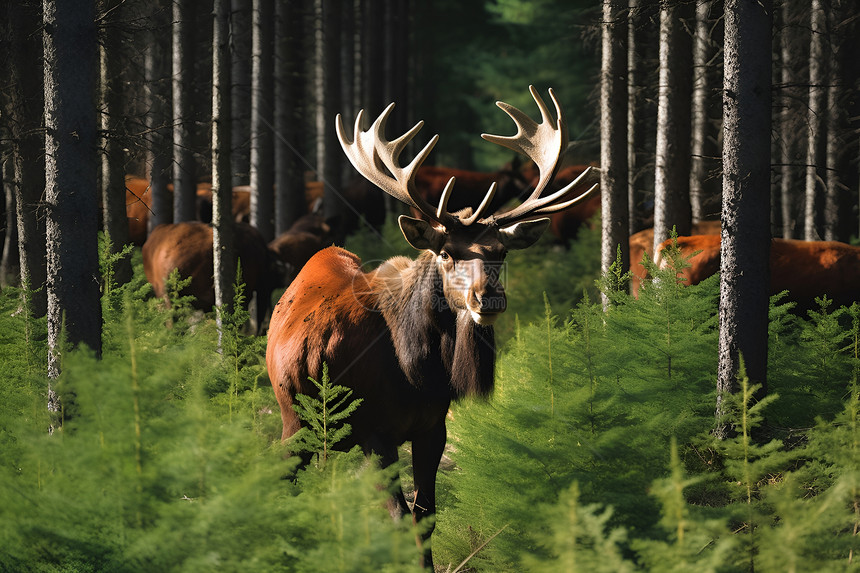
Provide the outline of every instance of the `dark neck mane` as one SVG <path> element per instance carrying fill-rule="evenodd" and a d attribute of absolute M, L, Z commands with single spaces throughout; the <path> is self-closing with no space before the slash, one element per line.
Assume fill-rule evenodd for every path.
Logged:
<path fill-rule="evenodd" d="M 374 281 L 379 289 L 379 306 L 391 331 L 396 353 L 401 367 L 412 385 L 433 392 L 448 392 L 452 400 L 471 395 L 486 396 L 492 391 L 494 378 L 495 344 L 493 326 L 483 327 L 474 323 L 468 311 L 449 308 L 444 296 L 441 277 L 436 267 L 433 254 L 427 251 L 413 261 L 403 257 L 396 257 L 385 262 L 374 274 Z"/>

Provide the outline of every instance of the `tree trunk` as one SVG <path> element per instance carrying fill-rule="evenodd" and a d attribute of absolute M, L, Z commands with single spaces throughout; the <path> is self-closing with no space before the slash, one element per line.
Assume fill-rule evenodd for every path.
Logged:
<path fill-rule="evenodd" d="M 10 97 L 8 115 L 11 119 L 10 126 L 13 154 L 13 172 L 21 284 L 23 288 L 24 305 L 34 317 L 45 316 L 47 311 L 46 268 L 45 216 L 43 201 L 45 186 L 45 139 L 43 125 L 44 98 L 43 75 L 32 72 L 43 65 L 43 46 L 39 31 L 42 25 L 39 2 L 7 2 L 4 38 L 8 39 Z"/>
<path fill-rule="evenodd" d="M 212 92 L 212 157 L 213 241 L 214 275 L 216 314 L 221 333 L 222 312 L 231 312 L 234 297 L 233 286 L 236 275 L 235 263 L 233 258 L 234 244 L 232 209 L 232 189 L 230 175 L 231 142 L 230 131 L 231 88 L 229 32 L 230 0 L 214 0 Z"/>
<path fill-rule="evenodd" d="M 717 53 L 717 47 L 711 35 L 714 24 L 714 19 L 711 14 L 714 4 L 713 0 L 705 0 L 696 4 L 695 32 L 693 42 L 693 86 L 691 108 L 691 144 L 690 196 L 692 221 L 698 222 L 708 218 L 712 213 L 711 209 L 714 205 L 715 186 L 708 182 L 712 180 L 710 173 L 715 166 L 713 158 L 716 152 L 710 142 L 715 139 L 712 129 L 713 123 L 710 116 L 712 94 L 718 93 L 714 86 L 715 70 L 714 59 Z"/>
<path fill-rule="evenodd" d="M 692 226 L 689 188 L 690 166 L 691 57 L 691 40 L 683 26 L 684 10 L 687 6 L 682 4 L 663 3 L 660 12 L 660 64 L 655 181 L 654 245 L 655 254 L 660 243 L 667 239 L 674 225 L 680 235 L 688 235 Z"/>
<path fill-rule="evenodd" d="M 365 0 L 362 20 L 365 57 L 363 63 L 363 81 L 366 100 L 363 106 L 370 117 L 377 117 L 383 110 L 387 104 L 385 100 L 385 78 L 384 63 L 385 59 L 384 32 L 384 20 L 383 16 L 385 8 L 381 0 Z"/>
<path fill-rule="evenodd" d="M 170 37 L 168 18 L 170 14 L 160 1 L 154 1 L 150 18 L 150 42 L 145 58 L 145 68 L 148 116 L 147 125 L 149 130 L 148 177 L 150 181 L 151 211 L 149 222 L 149 231 L 159 224 L 172 222 L 173 202 L 168 189 L 168 184 L 171 178 L 171 134 L 168 128 L 170 117 L 171 82 L 169 76 L 168 56 L 169 47 L 164 45 L 164 37 Z"/>
<path fill-rule="evenodd" d="M 172 53 L 173 124 L 173 218 L 175 222 L 189 221 L 197 219 L 196 198 L 196 169 L 192 133 L 193 119 L 191 114 L 192 86 L 194 55 L 194 31 L 196 27 L 193 0 L 174 0 L 173 7 L 172 36 L 173 40 Z"/>
<path fill-rule="evenodd" d="M 342 4 L 340 13 L 341 25 L 341 50 L 340 55 L 341 67 L 340 72 L 341 76 L 340 81 L 341 90 L 340 99 L 342 109 L 340 110 L 346 125 L 358 110 L 354 105 L 356 89 L 355 81 L 356 77 L 355 71 L 361 54 L 356 48 L 355 43 L 358 21 L 353 0 L 348 0 Z M 350 181 L 356 173 L 349 161 L 344 161 L 340 163 L 343 170 L 340 179 L 344 185 L 349 185 Z"/>
<path fill-rule="evenodd" d="M 603 0 L 602 32 L 601 100 L 601 171 L 600 184 L 602 219 L 601 266 L 603 272 L 607 274 L 610 266 L 616 261 L 617 249 L 621 246 L 621 273 L 626 272 L 630 266 L 628 245 L 629 225 L 627 170 L 627 91 L 626 76 L 627 41 L 626 10 L 610 0 Z M 602 299 L 605 307 L 609 303 L 605 294 Z"/>
<path fill-rule="evenodd" d="M 251 224 L 259 230 L 267 242 L 274 240 L 274 158 L 273 139 L 274 105 L 273 99 L 274 89 L 272 44 L 274 39 L 274 0 L 254 0 L 252 18 L 252 84 L 250 178 L 251 196 Z"/>
<path fill-rule="evenodd" d="M 302 39 L 305 33 L 304 18 L 307 2 L 276 2 L 277 11 L 275 37 L 276 58 L 275 69 L 275 115 L 276 135 L 274 143 L 275 183 L 275 218 L 276 235 L 283 233 L 305 212 L 304 185 L 302 158 L 306 156 L 303 133 L 304 101 L 304 54 Z"/>
<path fill-rule="evenodd" d="M 94 106 L 97 76 L 97 42 L 94 0 L 66 1 L 44 0 L 45 113 L 46 121 L 46 184 L 48 275 L 52 278 L 48 283 L 48 375 L 54 379 L 60 374 L 61 339 L 73 346 L 85 344 L 99 355 L 101 351 L 101 308 L 99 294 L 99 267 L 97 247 L 98 220 L 96 115 Z"/>
<path fill-rule="evenodd" d="M 811 32 L 809 64 L 808 140 L 807 145 L 805 191 L 805 240 L 820 240 L 823 236 L 823 194 L 826 141 L 826 118 L 827 90 L 825 84 L 827 80 L 826 19 L 824 0 L 811 0 Z"/>
<path fill-rule="evenodd" d="M 343 201 L 341 178 L 344 155 L 337 140 L 332 120 L 340 110 L 340 21 L 338 11 L 332 4 L 316 0 L 320 28 L 318 32 L 317 64 L 318 68 L 317 85 L 317 156 L 318 170 L 325 184 L 323 203 L 324 217 L 333 223 L 332 228 L 335 243 L 342 245 L 345 239 L 346 229 L 346 206 Z"/>
<path fill-rule="evenodd" d="M 4 201 L 4 214 L 5 224 L 2 257 L 0 261 L 0 286 L 17 285 L 20 275 L 20 260 L 17 236 L 17 226 L 15 200 L 14 157 L 3 158 L 2 168 Z"/>
<path fill-rule="evenodd" d="M 232 186 L 237 186 L 250 184 L 251 101 L 252 97 L 251 85 L 252 69 L 251 56 L 252 34 L 252 0 L 232 0 L 231 28 L 232 42 L 231 71 L 232 76 L 231 105 L 232 120 L 231 143 Z"/>
<path fill-rule="evenodd" d="M 641 167 L 644 162 L 643 151 L 645 143 L 645 132 L 643 118 L 642 93 L 645 81 L 645 70 L 642 49 L 645 44 L 646 17 L 642 14 L 645 8 L 643 0 L 630 0 L 628 23 L 627 86 L 627 140 L 629 231 L 635 233 L 645 228 L 643 208 L 645 193 L 642 187 Z M 640 261 L 629 261 L 634 265 Z"/>
<path fill-rule="evenodd" d="M 102 197 L 102 227 L 112 244 L 111 254 L 119 253 L 129 241 L 129 232 L 126 205 L 125 165 L 122 139 L 127 133 L 122 107 L 124 95 L 124 82 L 122 56 L 123 38 L 121 19 L 123 15 L 121 0 L 100 0 L 101 19 L 100 66 L 100 113 L 101 139 L 103 152 L 101 157 Z M 119 285 L 127 283 L 132 277 L 131 259 L 127 255 L 116 262 L 113 273 L 114 281 Z"/>
<path fill-rule="evenodd" d="M 717 421 L 716 436 L 724 439 L 729 431 L 722 418 L 725 413 L 725 394 L 735 391 L 742 357 L 751 383 L 762 383 L 762 393 L 766 392 L 770 228 L 767 224 L 770 210 L 770 131 L 771 127 L 770 100 L 772 11 L 770 0 L 727 0 L 725 7 L 725 64 L 724 95 L 723 196 L 720 301 L 720 326 L 716 413 Z"/>
<path fill-rule="evenodd" d="M 782 0 L 781 12 L 781 25 L 779 37 L 780 61 L 781 104 L 778 129 L 780 145 L 779 167 L 780 179 L 780 201 L 782 229 L 782 237 L 788 239 L 798 237 L 798 203 L 797 182 L 800 178 L 797 164 L 799 147 L 796 135 L 802 131 L 797 121 L 799 103 L 801 99 L 797 86 L 801 81 L 796 70 L 799 57 L 796 53 L 797 35 L 798 31 L 792 11 L 791 0 Z"/>
<path fill-rule="evenodd" d="M 847 242 L 851 234 L 847 227 L 842 215 L 848 209 L 847 188 L 844 181 L 848 170 L 846 149 L 848 145 L 848 132 L 847 101 L 845 89 L 846 83 L 841 62 L 841 49 L 844 38 L 837 30 L 842 21 L 843 3 L 838 0 L 832 0 L 831 8 L 827 13 L 829 34 L 830 54 L 827 85 L 826 164 L 825 179 L 826 187 L 824 211 L 824 240 L 836 240 Z"/>

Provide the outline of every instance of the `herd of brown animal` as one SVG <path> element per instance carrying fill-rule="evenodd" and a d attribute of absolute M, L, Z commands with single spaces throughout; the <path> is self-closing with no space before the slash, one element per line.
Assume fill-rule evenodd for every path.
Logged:
<path fill-rule="evenodd" d="M 833 308 L 843 305 L 847 306 L 860 300 L 860 248 L 837 241 L 808 241 L 774 238 L 771 241 L 769 270 L 770 276 L 770 296 L 788 290 L 785 301 L 795 303 L 795 311 L 804 315 L 806 311 L 818 308 L 815 299 L 825 294 L 833 303 Z M 676 273 L 678 280 L 693 286 L 720 271 L 720 249 L 721 241 L 719 221 L 703 221 L 693 225 L 692 235 L 677 237 L 677 245 L 683 258 L 687 259 L 690 266 Z M 636 296 L 643 280 L 648 276 L 645 267 L 641 264 L 643 253 L 647 253 L 658 267 L 666 268 L 668 263 L 662 254 L 672 243 L 672 239 L 662 242 L 655 257 L 653 250 L 653 229 L 647 229 L 630 236 L 631 269 L 633 273 L 631 292 Z"/>
<path fill-rule="evenodd" d="M 148 180 L 129 176 L 126 181 L 130 241 L 143 248 L 144 269 L 157 297 L 166 298 L 165 279 L 175 267 L 183 277 L 192 277 L 192 284 L 181 294 L 194 296 L 194 307 L 207 312 L 214 303 L 211 227 L 199 222 L 160 225 L 147 237 L 147 227 L 151 206 Z M 314 253 L 332 244 L 330 229 L 321 215 L 311 213 L 301 218 L 288 230 L 267 245 L 259 232 L 248 224 L 250 209 L 250 186 L 233 187 L 233 214 L 237 224 L 237 254 L 248 290 L 266 303 L 258 306 L 257 324 L 261 325 L 273 290 L 287 285 Z M 799 312 L 815 308 L 814 298 L 825 294 L 839 306 L 860 300 L 860 248 L 838 242 L 787 240 L 774 238 L 771 247 L 771 295 L 788 290 L 787 300 L 796 303 Z M 533 185 L 526 171 L 506 167 L 499 171 L 483 173 L 423 166 L 416 179 L 418 190 L 431 202 L 437 201 L 450 176 L 457 176 L 457 194 L 452 197 L 452 211 L 474 203 L 494 180 L 500 187 L 491 209 L 498 210 L 511 200 L 521 198 Z M 691 235 L 678 237 L 678 247 L 691 266 L 678 273 L 679 280 L 693 286 L 720 270 L 720 221 L 702 221 L 694 224 Z M 574 239 L 582 226 L 588 224 L 600 208 L 600 194 L 596 193 L 566 210 L 551 216 L 550 231 L 557 240 L 564 242 Z M 632 277 L 631 292 L 637 297 L 641 282 L 649 276 L 641 263 L 644 252 L 659 266 L 667 265 L 660 254 L 653 254 L 653 229 L 646 229 L 630 236 L 629 242 Z M 554 182 L 554 188 L 560 188 L 576 178 L 587 167 L 578 165 L 561 168 Z M 322 196 L 322 184 L 310 181 L 306 187 L 306 201 L 310 207 Z M 199 203 L 211 205 L 211 184 L 199 183 L 197 191 Z M 378 226 L 384 217 L 374 212 L 370 218 Z M 377 201 L 372 210 L 384 209 Z M 665 241 L 660 251 L 672 242 Z"/>
<path fill-rule="evenodd" d="M 193 297 L 193 308 L 205 311 L 211 310 L 215 300 L 212 255 L 213 234 L 210 225 L 199 222 L 188 222 L 160 225 L 147 235 L 151 204 L 149 180 L 129 175 L 126 179 L 126 200 L 130 242 L 142 247 L 144 271 L 157 297 L 167 299 L 166 280 L 175 268 L 183 278 L 192 277 L 192 282 L 179 294 Z M 322 216 L 313 212 L 313 207 L 322 196 L 322 183 L 310 180 L 306 185 L 305 199 L 310 213 L 302 217 L 288 230 L 267 244 L 257 230 L 248 224 L 250 216 L 250 186 L 239 186 L 232 188 L 232 211 L 236 224 L 236 256 L 241 263 L 244 282 L 249 293 L 253 292 L 263 304 L 257 304 L 256 325 L 261 328 L 274 289 L 286 286 L 316 252 L 332 244 L 331 229 Z M 511 164 L 496 172 L 476 172 L 429 166 L 420 168 L 416 178 L 416 188 L 429 202 L 437 202 L 450 176 L 457 178 L 457 190 L 449 206 L 453 212 L 477 204 L 492 182 L 500 186 L 489 209 L 492 213 L 512 200 L 521 198 L 533 187 L 535 175 Z M 590 219 L 600 207 L 600 197 L 596 194 L 566 211 L 552 215 L 551 230 L 559 240 L 574 238 L 579 227 Z M 368 222 L 377 227 L 384 221 L 383 193 L 378 191 L 371 197 L 366 182 L 363 178 L 346 191 L 348 196 L 365 215 Z M 560 170 L 551 189 L 558 189 L 571 182 L 585 170 L 586 166 L 571 166 Z M 211 213 L 212 184 L 203 182 L 197 186 L 198 211 Z"/>

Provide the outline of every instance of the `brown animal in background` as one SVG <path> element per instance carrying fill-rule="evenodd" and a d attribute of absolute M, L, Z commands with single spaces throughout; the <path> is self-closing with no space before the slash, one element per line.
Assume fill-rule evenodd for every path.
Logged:
<path fill-rule="evenodd" d="M 249 223 L 250 219 L 250 196 L 251 188 L 247 185 L 237 186 L 232 188 L 232 210 L 233 220 L 238 223 Z M 197 184 L 198 209 L 200 221 L 210 223 L 212 219 L 212 184 L 209 182 L 202 182 Z"/>
<path fill-rule="evenodd" d="M 538 198 L 551 179 L 567 139 L 555 94 L 550 92 L 559 119 L 555 120 L 532 86 L 531 92 L 542 113 L 540 125 L 507 104 L 499 103 L 520 128 L 516 137 L 484 135 L 485 139 L 531 156 L 540 163 L 541 181 L 530 197 L 512 210 L 500 215 L 486 214 L 495 189 L 493 184 L 478 209 L 452 214 L 448 209 L 452 186 L 448 186 L 435 209 L 416 190 L 416 172 L 436 142 L 436 137 L 405 167 L 399 166 L 400 153 L 422 124 L 392 142 L 384 139 L 385 125 L 393 107 L 389 106 L 367 131 L 361 129 L 364 113 L 359 112 L 351 141 L 338 115 L 337 134 L 345 152 L 357 170 L 388 194 L 420 212 L 428 220 L 403 216 L 398 219 L 406 241 L 422 252 L 416 260 L 395 256 L 373 271 L 364 272 L 357 256 L 335 246 L 324 249 L 311 258 L 284 294 L 272 314 L 266 357 L 269 376 L 281 409 L 284 440 L 293 435 L 302 423 L 292 407 L 296 394 L 317 394 L 308 377 L 321 380 L 323 363 L 327 363 L 330 379 L 353 390 L 353 397 L 364 400 L 349 420 L 352 430 L 347 442 L 337 447 L 361 446 L 367 454 L 377 453 L 385 466 L 397 461 L 399 444 L 411 440 L 415 495 L 413 518 L 416 522 L 435 513 L 435 476 L 446 441 L 446 415 L 452 400 L 488 394 L 493 388 L 495 349 L 492 325 L 507 304 L 498 275 L 507 250 L 525 248 L 534 243 L 548 226 L 547 216 L 578 201 L 578 181 L 550 196 Z M 394 517 L 411 514 L 402 492 L 398 486 L 388 508 Z M 423 564 L 432 570 L 432 557 L 425 544 Z"/>
<path fill-rule="evenodd" d="M 126 188 L 126 207 L 129 229 L 129 241 L 136 246 L 142 246 L 146 240 L 148 221 L 151 210 L 151 197 L 149 180 L 131 176 L 126 176 L 125 182 Z"/>
<path fill-rule="evenodd" d="M 129 228 L 129 242 L 141 247 L 147 239 L 148 223 L 151 214 L 152 198 L 149 179 L 127 175 L 125 180 L 126 190 L 126 206 Z M 211 183 L 203 182 L 197 184 L 197 215 L 199 220 L 206 223 L 211 222 L 212 210 L 212 198 Z M 250 189 L 247 185 L 233 188 L 233 209 L 234 219 L 238 222 L 247 222 L 250 210 L 249 203 Z M 167 184 L 168 192 L 173 193 L 173 184 Z"/>
<path fill-rule="evenodd" d="M 630 236 L 629 240 L 630 254 L 630 262 L 632 275 L 631 286 L 631 294 L 637 297 L 641 283 L 647 276 L 647 272 L 645 268 L 641 263 L 643 259 L 643 254 L 647 253 L 650 259 L 654 261 L 653 248 L 653 228 L 649 228 L 638 232 Z M 692 225 L 693 233 L 697 235 L 719 235 L 721 228 L 720 221 L 700 221 Z"/>
<path fill-rule="evenodd" d="M 374 185 L 362 177 L 356 177 L 349 181 L 339 193 L 347 207 L 346 215 L 348 223 L 343 231 L 347 233 L 355 231 L 358 227 L 358 216 L 363 217 L 365 222 L 374 229 L 379 230 L 385 222 L 386 212 L 384 197 Z M 305 182 L 305 196 L 308 212 L 318 211 L 323 199 L 325 184 L 321 181 L 312 181 Z M 305 176 L 313 176 L 312 173 Z"/>
<path fill-rule="evenodd" d="M 834 301 L 834 308 L 842 305 L 849 306 L 856 301 L 860 301 L 860 248 L 836 241 L 805 241 L 774 238 L 771 242 L 770 257 L 770 296 L 788 289 L 787 300 L 797 304 L 795 312 L 801 313 L 818 307 L 813 300 L 823 295 Z M 682 271 L 678 276 L 685 278 L 687 284 L 697 284 L 720 270 L 721 235 L 699 235 L 678 238 L 678 245 L 685 257 L 697 251 L 703 251 L 690 260 L 691 267 Z M 666 262 L 659 254 L 655 262 L 664 269 Z M 660 252 L 671 244 L 671 240 L 660 244 Z"/>
<path fill-rule="evenodd" d="M 201 222 L 185 222 L 181 223 L 158 225 L 152 232 L 142 248 L 144 270 L 156 296 L 167 299 L 166 280 L 173 269 L 178 269 L 182 278 L 192 277 L 191 284 L 180 292 L 181 296 L 195 296 L 192 306 L 205 312 L 211 311 L 215 303 L 213 257 L 213 231 L 211 226 Z M 246 309 L 253 292 L 257 295 L 257 311 L 256 322 L 258 329 L 263 325 L 266 313 L 271 305 L 271 295 L 273 290 L 284 283 L 284 276 L 276 257 L 268 248 L 259 231 L 247 224 L 237 223 L 234 228 L 235 254 L 241 263 L 242 279 L 246 286 Z"/>
<path fill-rule="evenodd" d="M 518 159 L 497 171 L 491 172 L 480 172 L 434 166 L 421 166 L 417 171 L 415 182 L 416 191 L 428 204 L 438 204 L 449 181 L 452 177 L 456 179 L 457 194 L 449 198 L 448 211 L 453 213 L 479 204 L 491 184 L 495 183 L 498 187 L 495 194 L 486 210 L 489 213 L 494 213 L 511 200 L 518 197 L 530 188 L 528 183 L 518 169 Z M 419 210 L 412 208 L 413 217 L 427 219 Z"/>
<path fill-rule="evenodd" d="M 315 253 L 332 244 L 331 231 L 321 215 L 315 214 L 308 214 L 300 218 L 286 231 L 269 243 L 269 247 L 284 263 L 288 265 L 287 270 L 290 276 L 296 275 Z"/>

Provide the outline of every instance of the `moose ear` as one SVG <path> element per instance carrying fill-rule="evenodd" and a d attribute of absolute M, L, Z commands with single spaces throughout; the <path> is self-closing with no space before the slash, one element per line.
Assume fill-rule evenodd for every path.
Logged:
<path fill-rule="evenodd" d="M 408 243 L 415 248 L 419 250 L 430 250 L 438 254 L 443 246 L 445 239 L 445 233 L 423 220 L 401 215 L 398 219 L 399 226 Z"/>
<path fill-rule="evenodd" d="M 499 230 L 499 239 L 507 250 L 516 250 L 528 248 L 537 242 L 548 226 L 550 222 L 549 217 L 535 220 L 517 223 L 508 227 L 504 227 Z"/>

